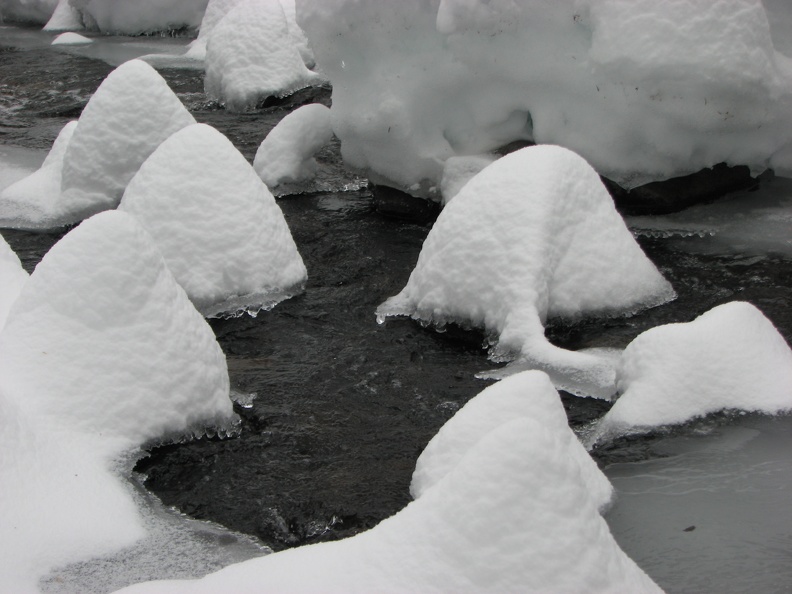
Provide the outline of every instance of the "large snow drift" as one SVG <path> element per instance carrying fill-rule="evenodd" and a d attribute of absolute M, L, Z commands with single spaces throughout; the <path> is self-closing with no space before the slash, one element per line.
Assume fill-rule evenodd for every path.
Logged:
<path fill-rule="evenodd" d="M 565 148 L 541 145 L 522 149 L 495 162 L 467 183 L 441 213 L 424 244 L 416 266 L 403 290 L 376 310 L 380 321 L 388 316 L 406 316 L 439 326 L 452 322 L 481 328 L 498 340 L 491 354 L 497 360 L 516 358 L 515 366 L 547 370 L 558 387 L 585 394 L 608 398 L 615 390 L 615 373 L 610 363 L 593 355 L 562 350 L 545 339 L 543 323 L 550 317 L 577 318 L 582 316 L 626 314 L 673 299 L 673 290 L 642 252 L 613 206 L 611 199 L 595 171 L 580 157 Z"/>
<path fill-rule="evenodd" d="M 332 82 L 334 127 L 346 162 L 369 173 L 373 179 L 423 196 L 436 194 L 445 161 L 451 156 L 481 154 L 518 139 L 561 145 L 580 153 L 601 173 L 628 187 L 696 171 L 722 162 L 747 165 L 757 172 L 769 167 L 786 176 L 792 169 L 792 59 L 775 51 L 765 10 L 758 0 L 695 1 L 560 0 L 555 2 L 460 0 L 406 0 L 398 2 L 359 2 L 355 0 L 298 0 L 298 21 L 308 36 L 319 66 Z"/>
<path fill-rule="evenodd" d="M 135 216 L 152 236 L 177 280 L 200 311 L 207 316 L 245 311 L 256 312 L 263 307 L 268 309 L 280 301 L 301 291 L 307 276 L 306 270 L 281 211 L 271 194 L 250 165 L 227 138 L 210 126 L 195 123 L 172 135 L 149 157 L 129 184 L 119 208 Z"/>
<path fill-rule="evenodd" d="M 324 79 L 307 68 L 290 32 L 287 18 L 279 0 L 239 0 L 214 27 L 208 37 L 205 61 L 206 65 L 205 92 L 210 98 L 223 103 L 231 110 L 240 111 L 252 107 L 268 96 L 283 97 L 309 85 L 321 83 Z"/>
<path fill-rule="evenodd" d="M 658 587 L 617 547 L 582 476 L 578 456 L 569 456 L 571 431 L 546 420 L 540 403 L 537 418 L 525 416 L 493 427 L 475 443 L 446 475 L 403 510 L 367 532 L 345 540 L 301 547 L 227 567 L 201 580 L 146 583 L 122 591 L 143 593 L 212 592 L 563 592 L 660 592 Z"/>
<path fill-rule="evenodd" d="M 129 1 L 107 0 L 61 0 L 60 5 L 68 4 L 87 28 L 108 33 L 132 35 L 186 29 L 196 29 L 200 23 L 207 5 L 207 0 L 139 0 Z M 59 6 L 60 14 L 68 14 L 65 7 Z M 55 28 L 57 23 L 48 23 L 48 27 Z"/>
<path fill-rule="evenodd" d="M 471 400 L 450 419 L 431 440 L 418 459 L 410 488 L 411 494 L 417 499 L 446 476 L 482 438 L 508 422 L 520 418 L 528 418 L 567 437 L 563 446 L 566 457 L 577 462 L 586 490 L 597 508 L 604 509 L 611 501 L 613 488 L 580 442 L 568 426 L 567 417 L 559 396 L 546 374 L 536 371 L 526 371 L 509 377 L 487 388 Z"/>
<path fill-rule="evenodd" d="M 100 211 L 116 208 L 127 184 L 146 158 L 171 134 L 195 121 L 163 79 L 152 67 L 140 60 L 130 60 L 110 73 L 90 99 L 75 127 L 63 129 L 41 170 L 5 190 L 0 196 L 3 214 L 0 223 L 5 226 L 27 228 L 52 228 L 76 222 Z"/>
<path fill-rule="evenodd" d="M 3 328 L 9 311 L 28 279 L 28 274 L 22 267 L 20 260 L 16 254 L 0 234 L 0 331 Z"/>
<path fill-rule="evenodd" d="M 646 431 L 659 426 L 677 424 L 718 411 L 732 409 L 761 412 L 773 414 L 792 410 L 792 351 L 772 323 L 754 306 L 745 302 L 731 302 L 712 309 L 690 323 L 659 326 L 639 335 L 624 351 L 618 371 L 618 387 L 621 395 L 612 408 L 599 422 L 593 439 L 597 440 L 621 433 Z"/>
<path fill-rule="evenodd" d="M 0 483 L 1 526 L 0 567 L 4 586 L 11 591 L 34 591 L 36 580 L 56 566 L 117 550 L 145 535 L 128 489 L 114 474 L 121 458 L 150 440 L 186 433 L 206 424 L 226 426 L 233 417 L 225 359 L 210 329 L 174 279 L 149 236 L 128 214 L 110 211 L 91 218 L 65 236 L 44 257 L 23 288 L 0 335 Z"/>
<path fill-rule="evenodd" d="M 309 104 L 299 108 L 284 117 L 270 132 L 258 148 L 254 161 L 254 166 L 259 176 L 271 189 L 282 184 L 296 183 L 311 179 L 315 174 L 318 167 L 313 155 L 331 140 L 333 135 L 329 108 L 321 104 Z"/>

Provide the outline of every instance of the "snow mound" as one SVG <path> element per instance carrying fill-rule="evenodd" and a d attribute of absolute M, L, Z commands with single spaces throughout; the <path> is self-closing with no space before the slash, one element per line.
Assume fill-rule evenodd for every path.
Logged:
<path fill-rule="evenodd" d="M 319 67 L 332 81 L 334 127 L 349 165 L 366 172 L 374 181 L 434 198 L 448 157 L 487 153 L 511 142 L 528 140 L 564 146 L 584 156 L 600 173 L 628 187 L 687 174 L 721 163 L 749 166 L 756 174 L 769 167 L 786 176 L 792 169 L 792 60 L 774 49 L 765 8 L 758 0 L 687 1 L 560 0 L 556 2 L 465 0 L 406 0 L 395 3 L 362 3 L 356 0 L 299 0 L 298 21 L 309 38 Z"/>
<path fill-rule="evenodd" d="M 567 437 L 564 445 L 566 456 L 578 463 L 583 480 L 595 506 L 602 510 L 610 503 L 613 493 L 613 487 L 568 426 L 567 417 L 558 394 L 546 374 L 536 371 L 526 371 L 509 377 L 487 388 L 471 400 L 446 423 L 429 443 L 418 459 L 410 488 L 411 493 L 416 499 L 422 496 L 452 470 L 469 451 L 485 436 L 510 421 L 521 418 L 528 418 Z"/>
<path fill-rule="evenodd" d="M 488 155 L 475 155 L 473 156 L 465 156 L 451 157 L 446 160 L 444 166 L 440 185 L 443 204 L 447 204 L 454 196 L 456 196 L 466 183 L 486 167 L 496 160 L 494 156 Z"/>
<path fill-rule="evenodd" d="M 42 24 L 46 23 L 55 9 L 58 0 L 0 0 L 0 24 L 3 20 L 11 22 L 31 23 Z"/>
<path fill-rule="evenodd" d="M 195 121 L 163 79 L 152 67 L 140 60 L 132 60 L 121 65 L 108 75 L 84 109 L 64 156 L 60 196 L 57 205 L 57 220 L 62 224 L 74 222 L 100 211 L 116 207 L 129 181 L 146 158 L 170 135 Z"/>
<path fill-rule="evenodd" d="M 212 30 L 207 41 L 205 90 L 208 97 L 225 104 L 229 110 L 240 111 L 254 107 L 261 100 L 269 96 L 286 96 L 300 89 L 324 81 L 321 77 L 306 67 L 292 39 L 283 8 L 278 0 L 240 0 Z"/>
<path fill-rule="evenodd" d="M 92 39 L 83 36 L 77 33 L 71 32 L 66 32 L 59 35 L 52 41 L 51 45 L 81 45 L 93 43 Z"/>
<path fill-rule="evenodd" d="M 84 28 L 82 18 L 78 9 L 72 4 L 70 0 L 59 0 L 50 19 L 46 23 L 42 30 L 51 32 L 70 31 L 82 30 Z"/>
<path fill-rule="evenodd" d="M 643 253 L 615 209 L 609 195 L 596 173 L 581 157 L 562 147 L 541 145 L 522 149 L 498 160 L 469 181 L 441 213 L 425 241 L 416 266 L 403 290 L 377 308 L 380 322 L 388 316 L 406 316 L 442 327 L 449 322 L 481 328 L 498 340 L 490 355 L 495 360 L 515 359 L 512 369 L 536 368 L 548 372 L 556 386 L 581 394 L 607 398 L 615 392 L 615 372 L 608 359 L 585 353 L 568 351 L 551 345 L 544 336 L 544 322 L 551 317 L 574 319 L 587 315 L 623 315 L 673 299 L 673 289 Z"/>
<path fill-rule="evenodd" d="M 154 239 L 168 266 L 197 308 L 206 316 L 247 311 L 254 314 L 302 291 L 307 273 L 282 213 L 275 200 L 250 165 L 227 138 L 210 126 L 195 123 L 172 135 L 149 157 L 129 184 L 118 208 L 135 216 Z"/>
<path fill-rule="evenodd" d="M 712 309 L 691 322 L 659 326 L 641 334 L 625 348 L 618 372 L 618 387 L 621 395 L 612 408 L 597 425 L 591 443 L 628 432 L 644 432 L 660 426 L 679 424 L 717 411 L 733 409 L 774 414 L 792 410 L 792 351 L 772 323 L 754 306 L 745 302 L 731 302 Z"/>
<path fill-rule="evenodd" d="M 0 194 L 0 227 L 43 228 L 57 225 L 58 200 L 60 196 L 63 162 L 66 151 L 78 122 L 72 121 L 65 125 L 54 142 L 50 151 L 39 169 L 6 188 Z"/>
<path fill-rule="evenodd" d="M 2 330 L 11 307 L 16 300 L 25 283 L 28 281 L 28 274 L 22 267 L 20 260 L 16 254 L 0 234 L 0 330 Z"/>
<path fill-rule="evenodd" d="M 197 29 L 207 5 L 207 0 L 136 0 L 132 2 L 120 2 L 116 0 L 67 0 L 78 11 L 87 28 L 107 33 L 135 35 L 165 31 L 176 31 L 184 29 Z"/>
<path fill-rule="evenodd" d="M 149 441 L 182 434 L 203 425 L 228 426 L 233 420 L 225 359 L 210 328 L 188 300 L 145 231 L 127 214 L 109 211 L 91 218 L 62 238 L 42 260 L 21 291 L 0 335 L 0 472 L 1 532 L 11 536 L 0 543 L 0 573 L 5 587 L 12 591 L 34 591 L 37 579 L 61 565 L 110 552 L 129 545 L 145 535 L 127 485 L 115 475 L 121 459 Z"/>
<path fill-rule="evenodd" d="M 254 161 L 255 170 L 270 189 L 283 184 L 303 182 L 314 177 L 318 166 L 313 155 L 333 138 L 329 107 L 319 104 L 310 104 L 299 108 L 284 117 L 270 132 L 258 148 Z"/>
<path fill-rule="evenodd" d="M 155 582 L 130 587 L 122 592 L 170 593 L 181 592 L 485 592 L 660 592 L 659 588 L 619 548 L 591 498 L 576 459 L 568 455 L 568 429 L 544 425 L 536 420 L 525 417 L 502 424 L 481 438 L 443 479 L 404 509 L 367 532 L 345 540 L 301 547 L 224 568 L 198 581 Z"/>

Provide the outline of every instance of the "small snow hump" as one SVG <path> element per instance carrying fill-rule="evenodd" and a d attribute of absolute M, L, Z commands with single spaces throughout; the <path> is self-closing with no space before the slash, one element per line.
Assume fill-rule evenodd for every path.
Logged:
<path fill-rule="evenodd" d="M 245 311 L 254 314 L 302 291 L 307 272 L 282 213 L 274 198 L 251 166 L 227 138 L 215 129 L 205 124 L 195 124 L 185 128 L 164 141 L 143 164 L 126 189 L 119 209 L 135 216 L 154 239 L 171 270 L 197 308 L 206 316 L 227 315 Z"/>
<path fill-rule="evenodd" d="M 676 293 L 635 242 L 596 172 L 583 158 L 560 146 L 539 145 L 525 148 L 499 159 L 470 180 L 444 209 L 424 243 L 418 262 L 403 290 L 377 308 L 377 317 L 404 316 L 439 325 L 452 321 L 480 328 L 498 339 L 490 355 L 497 360 L 516 359 L 521 369 L 543 369 L 558 386 L 577 393 L 608 398 L 615 392 L 615 374 L 610 362 L 590 354 L 571 352 L 551 345 L 545 338 L 543 325 L 549 317 L 575 319 L 590 315 L 624 315 L 669 301 Z"/>

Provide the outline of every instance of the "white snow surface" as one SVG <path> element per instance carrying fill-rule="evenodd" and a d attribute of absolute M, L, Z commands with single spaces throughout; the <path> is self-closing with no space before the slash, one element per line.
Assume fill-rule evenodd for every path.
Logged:
<path fill-rule="evenodd" d="M 233 565 L 197 581 L 169 581 L 140 584 L 121 591 L 129 593 L 229 592 L 660 592 L 659 588 L 619 549 L 590 495 L 577 459 L 568 455 L 569 429 L 524 417 L 500 425 L 482 437 L 440 481 L 401 511 L 367 532 L 345 540 L 301 547 Z"/>
<path fill-rule="evenodd" d="M 464 185 L 477 174 L 497 159 L 491 155 L 473 155 L 471 156 L 465 156 L 449 157 L 445 162 L 441 181 L 440 185 L 443 205 L 447 204 L 453 197 L 457 195 Z"/>
<path fill-rule="evenodd" d="M 329 108 L 321 104 L 308 104 L 300 107 L 284 117 L 270 132 L 258 148 L 254 161 L 255 170 L 270 189 L 283 184 L 307 181 L 315 176 L 317 165 L 314 154 L 332 140 L 333 134 Z"/>
<path fill-rule="evenodd" d="M 7 536 L 0 544 L 0 570 L 4 588 L 16 592 L 36 591 L 36 581 L 55 567 L 118 550 L 146 535 L 128 488 L 116 473 L 120 460 L 151 440 L 183 434 L 204 425 L 227 425 L 233 418 L 225 359 L 212 332 L 171 274 L 149 236 L 128 214 L 110 211 L 91 218 L 62 238 L 41 261 L 13 305 L 0 336 L 0 477 L 1 533 Z"/>
<path fill-rule="evenodd" d="M 182 129 L 163 142 L 143 164 L 126 189 L 119 209 L 135 216 L 154 239 L 167 264 L 199 311 L 208 316 L 245 311 L 255 313 L 301 291 L 308 275 L 282 213 L 275 200 L 251 166 L 226 137 L 209 125 L 195 124 Z"/>
<path fill-rule="evenodd" d="M 497 360 L 515 359 L 513 369 L 533 368 L 547 371 L 558 387 L 589 396 L 608 398 L 615 392 L 615 371 L 608 358 L 556 348 L 545 339 L 543 323 L 553 317 L 574 319 L 587 315 L 623 315 L 673 299 L 673 289 L 642 252 L 614 207 L 612 200 L 595 171 L 581 157 L 562 147 L 540 145 L 525 148 L 499 159 L 468 182 L 441 213 L 425 241 L 416 266 L 402 291 L 382 304 L 376 312 L 380 321 L 389 316 L 406 316 L 441 327 L 450 321 L 483 329 L 498 341 L 490 355 Z"/>
<path fill-rule="evenodd" d="M 75 31 L 84 29 L 82 17 L 78 9 L 68 0 L 59 0 L 50 18 L 43 27 L 44 31 L 56 32 L 63 31 Z"/>
<path fill-rule="evenodd" d="M 28 279 L 28 273 L 24 270 L 18 257 L 0 234 L 0 331 L 3 328 L 9 311 L 12 305 L 16 300 L 22 288 Z"/>
<path fill-rule="evenodd" d="M 56 37 L 52 42 L 52 45 L 79 45 L 93 43 L 93 40 L 77 33 L 73 32 L 64 32 Z"/>
<path fill-rule="evenodd" d="M 773 324 L 754 306 L 746 302 L 732 302 L 714 308 L 689 323 L 668 324 L 648 330 L 631 342 L 624 351 L 618 371 L 618 388 L 621 395 L 609 412 L 598 422 L 592 442 L 627 432 L 639 432 L 662 426 L 682 423 L 715 412 L 732 409 L 773 414 L 792 411 L 792 351 Z"/>
<path fill-rule="evenodd" d="M 239 111 L 255 106 L 257 102 L 269 96 L 285 96 L 308 86 L 321 83 L 324 79 L 306 67 L 292 38 L 284 10 L 279 0 L 239 0 L 214 27 L 208 37 L 205 61 L 206 69 L 205 90 L 208 97 L 225 104 L 228 109 Z"/>
<path fill-rule="evenodd" d="M 82 20 L 88 28 L 108 33 L 134 35 L 187 28 L 195 30 L 199 25 L 207 5 L 207 0 L 139 0 L 129 1 L 107 0 L 67 0 L 79 12 Z"/>
<path fill-rule="evenodd" d="M 539 3 L 528 0 L 405 0 L 395 3 L 348 0 L 298 0 L 298 21 L 307 34 L 319 67 L 333 82 L 333 123 L 346 161 L 378 181 L 422 195 L 436 197 L 445 161 L 450 157 L 486 153 L 512 141 L 528 140 L 564 146 L 584 156 L 600 173 L 628 187 L 697 171 L 721 162 L 748 165 L 757 173 L 769 167 L 786 176 L 792 167 L 792 59 L 775 50 L 765 9 L 759 0 L 671 0 L 667 2 L 611 0 L 563 0 Z M 774 11 L 792 13 L 789 3 Z M 792 21 L 775 19 L 777 28 Z"/>
<path fill-rule="evenodd" d="M 63 163 L 66 151 L 78 122 L 76 120 L 68 123 L 62 128 L 40 168 L 32 173 L 4 189 L 0 194 L 0 225 L 6 227 L 38 228 L 58 225 L 59 210 L 63 208 L 59 203 Z"/>
<path fill-rule="evenodd" d="M 559 396 L 546 374 L 538 371 L 526 371 L 511 376 L 487 388 L 472 399 L 449 420 L 431 440 L 418 459 L 412 479 L 410 490 L 415 499 L 421 497 L 451 471 L 478 442 L 491 432 L 514 419 L 528 418 L 567 437 L 563 446 L 566 456 L 577 462 L 586 490 L 597 508 L 603 510 L 610 504 L 613 494 L 613 487 L 575 435 L 568 426 L 567 417 Z"/>
<path fill-rule="evenodd" d="M 0 0 L 0 22 L 7 21 L 43 24 L 47 22 L 55 9 L 58 0 Z"/>

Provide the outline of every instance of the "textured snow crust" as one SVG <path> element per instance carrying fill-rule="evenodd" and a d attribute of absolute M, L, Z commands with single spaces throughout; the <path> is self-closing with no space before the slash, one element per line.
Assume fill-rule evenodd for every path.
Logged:
<path fill-rule="evenodd" d="M 672 324 L 656 327 L 641 334 L 624 350 L 618 371 L 618 388 L 621 395 L 612 408 L 599 422 L 593 439 L 597 440 L 627 432 L 646 431 L 662 426 L 678 424 L 722 410 L 738 410 L 775 414 L 792 410 L 792 351 L 773 324 L 754 306 L 745 302 L 732 302 L 714 308 L 689 323 Z"/>
<path fill-rule="evenodd" d="M 134 215 L 153 238 L 171 271 L 200 312 L 208 316 L 247 311 L 255 313 L 301 291 L 308 274 L 281 211 L 271 194 L 250 165 L 227 138 L 210 126 L 195 123 L 172 135 L 149 157 L 128 185 L 119 209 Z"/>
<path fill-rule="evenodd" d="M 205 592 L 483 592 L 660 592 L 659 588 L 618 548 L 592 497 L 576 456 L 569 456 L 570 429 L 542 422 L 541 418 L 523 417 L 502 423 L 481 437 L 444 477 L 403 510 L 367 532 L 345 540 L 301 547 L 234 565 L 196 581 L 168 581 L 140 584 L 121 591 L 146 593 Z"/>
<path fill-rule="evenodd" d="M 293 39 L 283 7 L 278 0 L 239 0 L 214 27 L 208 37 L 205 61 L 206 70 L 205 89 L 207 96 L 224 104 L 230 110 L 243 111 L 269 96 L 283 97 L 309 85 L 321 83 L 324 79 L 307 68 Z"/>
<path fill-rule="evenodd" d="M 228 426 L 233 420 L 225 359 L 212 332 L 173 277 L 149 236 L 130 216 L 116 211 L 98 214 L 71 231 L 48 252 L 23 287 L 0 334 L 0 481 L 4 486 L 0 493 L 0 530 L 7 536 L 0 545 L 0 569 L 4 587 L 16 592 L 34 591 L 36 581 L 55 567 L 117 550 L 146 535 L 127 485 L 116 475 L 120 461 L 148 442 L 187 433 L 205 425 Z"/>
<path fill-rule="evenodd" d="M 423 246 L 416 266 L 402 291 L 382 304 L 376 312 L 381 321 L 388 316 L 406 316 L 440 326 L 452 322 L 483 329 L 498 340 L 490 355 L 497 360 L 516 359 L 513 369 L 536 368 L 547 371 L 557 386 L 575 392 L 608 399 L 615 391 L 615 372 L 608 358 L 556 348 L 545 339 L 543 323 L 553 317 L 575 319 L 587 315 L 623 315 L 673 299 L 674 291 L 643 253 L 615 209 L 611 199 L 595 171 L 580 157 L 563 147 L 540 145 L 526 148 L 499 159 L 472 179 L 442 211 Z"/>
<path fill-rule="evenodd" d="M 311 104 L 300 107 L 284 117 L 270 132 L 258 148 L 254 161 L 255 170 L 270 189 L 279 185 L 307 181 L 316 174 L 317 165 L 314 154 L 332 139 L 333 133 L 330 116 L 330 109 L 320 104 Z"/>
<path fill-rule="evenodd" d="M 757 173 L 769 167 L 786 176 L 792 166 L 792 60 L 775 50 L 765 9 L 758 0 L 673 0 L 669 2 L 606 0 L 560 0 L 556 2 L 461 0 L 408 0 L 392 3 L 347 0 L 298 0 L 298 21 L 308 36 L 319 66 L 333 83 L 333 119 L 345 160 L 377 181 L 420 195 L 437 197 L 444 164 L 450 157 L 482 154 L 517 140 L 564 146 L 582 155 L 602 174 L 628 187 L 690 173 L 722 162 L 749 165 Z"/>

